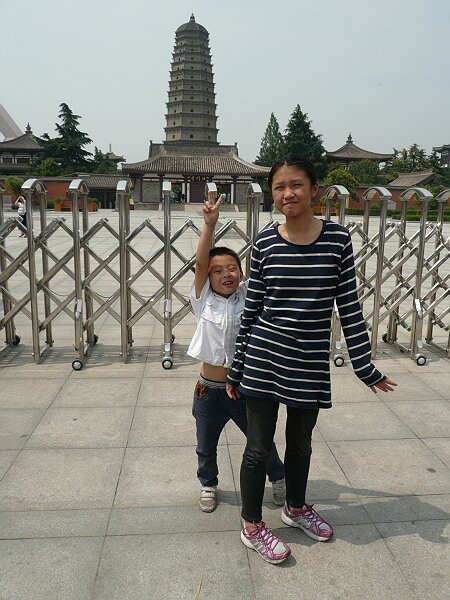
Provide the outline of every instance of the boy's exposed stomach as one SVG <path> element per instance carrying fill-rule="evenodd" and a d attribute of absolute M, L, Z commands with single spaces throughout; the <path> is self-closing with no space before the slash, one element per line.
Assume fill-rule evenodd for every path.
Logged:
<path fill-rule="evenodd" d="M 224 382 L 226 381 L 229 370 L 228 368 L 221 366 L 215 366 L 205 362 L 203 362 L 201 370 L 201 375 L 207 379 L 218 382 Z"/>

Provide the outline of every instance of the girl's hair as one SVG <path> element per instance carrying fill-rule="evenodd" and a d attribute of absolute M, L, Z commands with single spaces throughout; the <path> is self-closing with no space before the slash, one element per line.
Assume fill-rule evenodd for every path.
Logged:
<path fill-rule="evenodd" d="M 235 251 L 227 247 L 213 247 L 209 252 L 209 259 L 211 260 L 213 257 L 221 255 L 228 255 L 234 258 L 236 262 L 241 273 L 242 273 L 242 270 L 241 261 L 239 257 Z"/>
<path fill-rule="evenodd" d="M 293 154 L 289 154 L 283 159 L 275 163 L 272 167 L 269 173 L 268 178 L 269 187 L 271 188 L 273 179 L 276 173 L 281 167 L 286 166 L 291 166 L 295 167 L 300 170 L 304 171 L 308 177 L 312 186 L 318 183 L 316 172 L 313 163 L 309 160 L 299 155 Z"/>

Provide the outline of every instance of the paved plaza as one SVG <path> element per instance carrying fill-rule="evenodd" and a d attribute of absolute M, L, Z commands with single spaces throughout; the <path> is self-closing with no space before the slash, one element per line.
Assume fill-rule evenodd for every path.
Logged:
<path fill-rule="evenodd" d="M 244 446 L 243 436 L 232 423 L 228 424 L 219 444 L 220 503 L 216 511 L 206 515 L 197 508 L 199 485 L 196 479 L 195 426 L 191 413 L 192 395 L 199 367 L 185 352 L 195 327 L 191 314 L 174 327 L 173 369 L 162 369 L 163 325 L 148 313 L 133 327 L 133 343 L 127 364 L 120 357 L 120 325 L 107 310 L 94 322 L 99 343 L 91 348 L 82 371 L 74 371 L 70 365 L 75 358 L 73 320 L 63 312 L 53 323 L 54 346 L 45 353 L 40 364 L 33 363 L 30 320 L 21 312 L 14 322 L 22 343 L 0 353 L 0 600 L 244 600 L 303 599 L 444 600 L 450 587 L 449 524 L 450 502 L 450 361 L 437 349 L 426 347 L 427 364 L 419 366 L 396 347 L 379 342 L 376 365 L 399 384 L 393 394 L 374 394 L 354 376 L 348 360 L 342 368 L 332 367 L 333 409 L 321 412 L 315 433 L 308 499 L 335 529 L 335 537 L 328 543 L 315 542 L 280 521 L 280 509 L 273 505 L 268 483 L 263 512 L 264 521 L 292 548 L 292 556 L 281 566 L 268 565 L 240 542 L 239 466 Z M 105 228 L 92 244 L 103 257 L 113 250 L 117 242 Z M 117 281 L 105 272 L 94 282 L 98 295 L 106 298 L 117 288 Z M 143 256 L 150 256 L 159 243 L 146 231 L 134 243 Z M 173 232 L 189 217 L 201 227 L 201 209 L 192 208 L 190 213 L 174 212 Z M 147 217 L 161 229 L 162 212 L 133 211 L 132 228 Z M 148 273 L 135 284 L 141 295 L 149 297 L 158 285 Z M 196 235 L 187 235 L 179 244 L 180 252 L 189 258 L 195 250 Z M 62 229 L 48 244 L 60 256 L 68 242 Z M 17 298 L 26 291 L 26 277 L 18 272 L 10 287 Z M 63 297 L 69 286 L 63 271 L 55 279 L 53 290 Z M 13 233 L 6 245 L 15 256 L 26 242 Z M 111 210 L 92 215 L 92 222 L 105 217 L 115 229 L 119 216 Z M 284 451 L 283 409 L 275 438 L 281 455 Z M 223 212 L 221 223 L 232 217 L 245 231 L 245 215 Z M 179 294 L 187 294 L 192 277 L 188 275 L 178 285 Z M 438 333 L 436 341 L 444 347 L 446 332 Z M 240 243 L 234 232 L 229 243 Z M 386 329 L 381 323 L 379 338 Z"/>

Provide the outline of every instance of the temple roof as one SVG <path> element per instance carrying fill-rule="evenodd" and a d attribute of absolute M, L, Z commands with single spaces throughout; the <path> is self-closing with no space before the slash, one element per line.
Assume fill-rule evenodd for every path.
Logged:
<path fill-rule="evenodd" d="M 376 160 L 380 162 L 384 162 L 393 158 L 393 154 L 385 154 L 370 152 L 359 147 L 354 144 L 350 133 L 346 142 L 343 146 L 336 150 L 331 152 L 326 152 L 327 159 L 346 160 Z"/>
<path fill-rule="evenodd" d="M 387 187 L 407 188 L 414 187 L 419 185 L 423 185 L 428 183 L 432 180 L 434 175 L 432 170 L 425 171 L 421 171 L 406 173 L 399 173 L 398 177 L 394 180 L 389 183 Z"/>
<path fill-rule="evenodd" d="M 197 31 L 201 31 L 207 34 L 208 34 L 208 31 L 201 25 L 195 22 L 195 18 L 193 14 L 191 14 L 190 20 L 186 23 L 177 28 L 176 33 L 178 33 L 186 30 Z"/>
<path fill-rule="evenodd" d="M 17 152 L 22 150 L 25 151 L 35 150 L 33 151 L 43 150 L 44 141 L 33 134 L 31 130 L 30 125 L 28 123 L 25 133 L 15 138 L 1 142 L 0 143 L 0 152 L 13 151 Z"/>
<path fill-rule="evenodd" d="M 105 158 L 113 162 L 124 162 L 124 157 L 122 156 L 116 155 L 114 152 L 110 151 L 105 154 Z"/>
<path fill-rule="evenodd" d="M 240 176 L 268 176 L 270 168 L 259 166 L 241 159 L 238 155 L 236 146 L 223 146 L 202 148 L 197 146 L 176 146 L 168 148 L 163 144 L 155 146 L 157 151 L 147 159 L 136 163 L 128 163 L 121 166 L 124 173 L 152 173 L 162 176 L 166 174 L 195 175 L 213 176 L 217 175 Z"/>

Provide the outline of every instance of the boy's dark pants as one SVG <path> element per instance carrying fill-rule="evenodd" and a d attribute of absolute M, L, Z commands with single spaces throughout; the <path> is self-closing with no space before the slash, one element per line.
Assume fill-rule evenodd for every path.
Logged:
<path fill-rule="evenodd" d="M 241 400 L 233 400 L 228 397 L 225 389 L 221 388 L 217 389 L 209 388 L 198 382 L 196 386 L 194 395 L 192 413 L 196 420 L 197 436 L 197 445 L 196 450 L 198 458 L 198 465 L 197 476 L 203 486 L 216 486 L 218 482 L 217 447 L 221 433 L 229 419 L 233 420 L 242 432 L 246 435 L 247 429 L 246 402 Z M 284 467 L 278 455 L 276 445 L 272 442 L 271 449 L 263 467 L 264 473 L 264 482 L 266 472 L 270 481 L 277 481 L 284 478 Z"/>
<path fill-rule="evenodd" d="M 242 502 L 242 518 L 248 522 L 261 522 L 262 515 L 261 510 L 263 498 L 265 481 L 265 462 L 270 452 L 276 427 L 279 406 L 278 402 L 269 398 L 259 398 L 247 396 L 246 400 L 248 420 L 247 443 L 243 457 L 240 475 Z M 312 433 L 318 417 L 318 408 L 306 409 L 287 406 L 286 437 L 286 449 L 284 461 L 286 485 L 286 501 L 289 506 L 301 508 L 305 503 L 305 496 L 311 457 L 311 443 Z"/>

